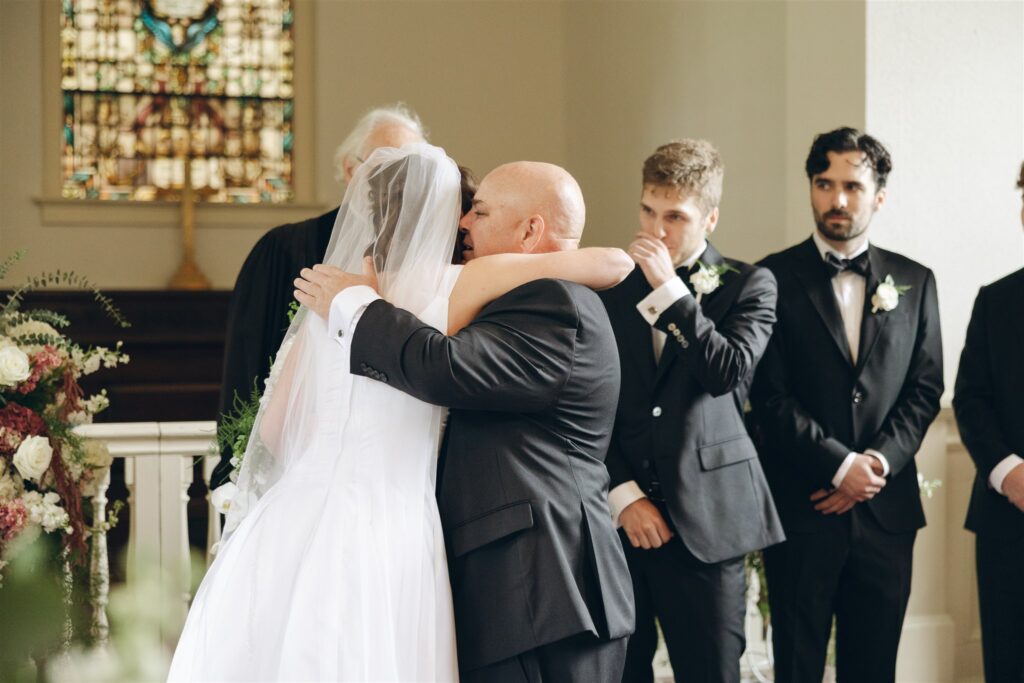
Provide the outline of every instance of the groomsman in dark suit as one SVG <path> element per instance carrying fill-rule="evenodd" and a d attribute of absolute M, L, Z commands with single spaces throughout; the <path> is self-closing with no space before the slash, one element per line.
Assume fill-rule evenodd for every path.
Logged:
<path fill-rule="evenodd" d="M 706 239 L 717 224 L 724 171 L 717 150 L 705 140 L 684 140 L 660 146 L 644 163 L 639 232 L 629 250 L 639 267 L 620 285 L 601 294 L 616 334 L 622 370 L 622 384 L 612 441 L 606 461 L 611 476 L 610 509 L 622 535 L 633 583 L 638 627 L 629 644 L 623 681 L 653 681 L 652 660 L 657 645 L 656 618 L 660 621 L 677 681 L 739 681 L 739 659 L 744 649 L 744 554 L 782 540 L 782 530 L 760 463 L 744 425 L 743 408 L 752 375 L 768 341 L 775 318 L 776 283 L 770 271 L 723 257 Z"/>
<path fill-rule="evenodd" d="M 880 683 L 894 680 L 897 651 L 911 584 L 912 552 L 917 530 L 925 525 L 914 458 L 937 411 L 943 388 L 942 355 L 936 287 L 933 272 L 912 260 L 868 243 L 871 218 L 884 203 L 886 178 L 891 168 L 890 154 L 876 139 L 856 129 L 842 128 L 816 136 L 805 164 L 816 228 L 810 239 L 762 261 L 778 278 L 778 321 L 753 383 L 752 400 L 760 433 L 761 454 L 788 540 L 766 551 L 765 556 L 773 630 L 776 681 L 821 683 L 833 616 L 836 620 L 836 666 L 839 681 Z"/>
<path fill-rule="evenodd" d="M 1024 397 L 1024 268 L 980 289 L 976 299 L 958 369 L 953 404 L 963 442 L 978 468 L 966 521 L 966 528 L 976 533 L 976 561 L 985 674 L 987 682 L 1024 682 L 1024 582 L 1021 575 L 1024 559 Z M 1024 192 L 1024 163 L 1016 186 Z M 1024 225 L 1024 206 L 1020 216 Z"/>

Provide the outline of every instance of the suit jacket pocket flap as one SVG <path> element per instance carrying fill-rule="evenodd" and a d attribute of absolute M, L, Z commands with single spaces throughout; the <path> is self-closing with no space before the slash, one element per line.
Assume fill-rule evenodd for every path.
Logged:
<path fill-rule="evenodd" d="M 708 471 L 756 458 L 757 454 L 754 446 L 747 434 L 721 442 L 703 446 L 698 448 L 698 454 L 702 470 Z"/>
<path fill-rule="evenodd" d="M 499 539 L 535 525 L 529 500 L 507 505 L 487 513 L 482 516 L 463 523 L 453 529 L 451 536 L 452 552 L 456 557 Z"/>

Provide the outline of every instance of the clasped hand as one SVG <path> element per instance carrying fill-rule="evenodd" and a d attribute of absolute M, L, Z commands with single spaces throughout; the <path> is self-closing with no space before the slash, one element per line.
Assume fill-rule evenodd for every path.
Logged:
<path fill-rule="evenodd" d="M 635 548 L 651 549 L 660 547 L 669 541 L 673 534 L 657 507 L 648 498 L 640 498 L 629 505 L 619 514 L 619 521 L 631 544 Z"/>
<path fill-rule="evenodd" d="M 882 477 L 883 469 L 880 460 L 868 455 L 858 453 L 839 487 L 832 491 L 820 489 L 810 496 L 810 500 L 815 503 L 815 509 L 824 514 L 845 514 L 857 503 L 869 500 L 879 493 L 887 481 Z"/>
<path fill-rule="evenodd" d="M 328 320 L 331 303 L 337 294 L 350 287 L 365 285 L 379 292 L 379 287 L 371 256 L 367 256 L 363 262 L 363 273 L 359 275 L 346 272 L 334 266 L 323 264 L 314 265 L 313 268 L 305 268 L 300 271 L 300 276 L 294 280 L 295 291 L 293 293 L 295 299 L 325 320 Z"/>

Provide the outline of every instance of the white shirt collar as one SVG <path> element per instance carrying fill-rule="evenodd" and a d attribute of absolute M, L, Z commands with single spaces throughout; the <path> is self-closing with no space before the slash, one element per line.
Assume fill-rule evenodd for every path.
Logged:
<path fill-rule="evenodd" d="M 812 238 L 821 256 L 822 260 L 825 260 L 828 253 L 833 253 L 837 257 L 841 259 L 852 259 L 867 251 L 869 247 L 869 241 L 867 241 L 858 249 L 854 253 L 847 255 L 840 253 L 830 246 L 819 234 L 816 229 L 812 234 Z"/>
<path fill-rule="evenodd" d="M 697 250 L 679 264 L 676 268 L 686 268 L 688 269 L 694 265 L 704 253 L 709 245 L 705 238 L 697 249 Z"/>

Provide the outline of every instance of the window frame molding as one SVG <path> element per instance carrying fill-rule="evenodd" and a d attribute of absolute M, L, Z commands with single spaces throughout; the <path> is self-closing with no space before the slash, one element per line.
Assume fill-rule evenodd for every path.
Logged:
<path fill-rule="evenodd" d="M 40 184 L 41 193 L 32 200 L 39 208 L 43 226 L 165 228 L 180 225 L 180 203 L 172 201 L 118 201 L 63 198 L 61 194 L 61 168 L 63 112 L 60 72 L 60 22 L 61 0 L 43 0 L 41 41 L 43 77 L 42 176 Z M 294 128 L 293 169 L 295 199 L 289 203 L 261 204 L 196 203 L 195 215 L 196 228 L 239 228 L 295 222 L 317 215 L 328 208 L 315 199 L 316 150 L 314 145 L 315 109 L 315 0 L 293 0 L 295 53 L 294 76 Z"/>

